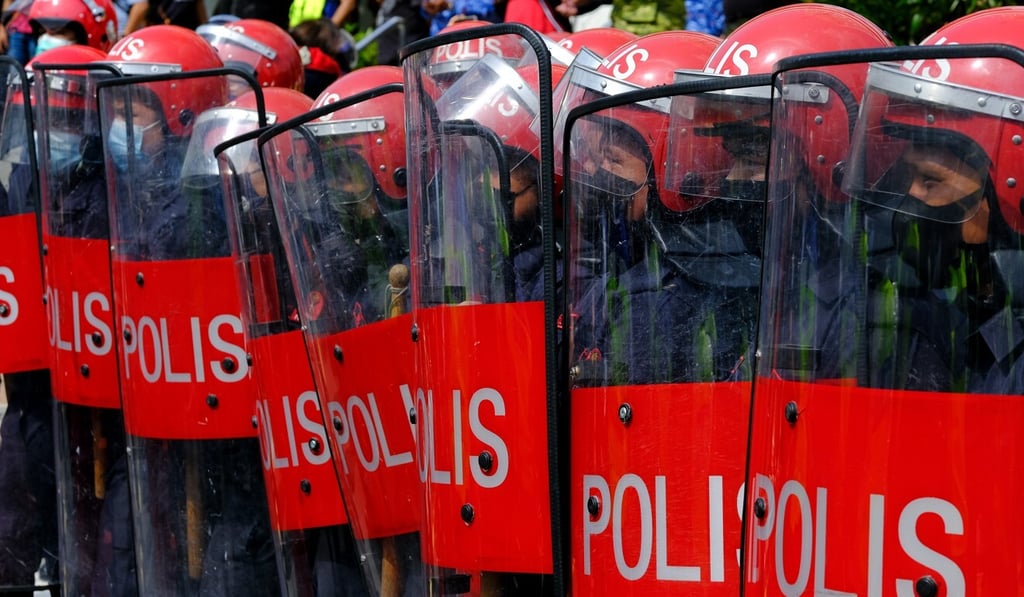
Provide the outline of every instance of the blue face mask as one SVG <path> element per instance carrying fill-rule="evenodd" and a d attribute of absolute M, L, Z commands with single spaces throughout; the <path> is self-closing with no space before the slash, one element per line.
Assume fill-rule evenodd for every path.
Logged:
<path fill-rule="evenodd" d="M 136 161 L 143 159 L 142 147 L 142 140 L 145 132 L 158 124 L 157 122 L 144 126 L 133 124 L 132 131 L 132 147 L 129 151 L 127 128 L 125 121 L 117 118 L 112 124 L 106 140 L 109 153 L 116 168 L 122 172 L 127 170 L 129 162 L 129 154 Z"/>
<path fill-rule="evenodd" d="M 36 56 L 48 50 L 73 44 L 74 42 L 70 40 L 48 34 L 43 34 L 38 39 L 36 43 L 35 54 Z"/>
<path fill-rule="evenodd" d="M 73 166 L 79 161 L 80 157 L 81 135 L 75 133 L 64 131 L 51 131 L 48 136 L 49 156 L 49 163 L 51 168 L 55 171 L 62 171 Z"/>

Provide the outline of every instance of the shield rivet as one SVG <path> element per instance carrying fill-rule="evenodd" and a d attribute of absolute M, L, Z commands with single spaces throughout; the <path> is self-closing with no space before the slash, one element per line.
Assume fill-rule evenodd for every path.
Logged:
<path fill-rule="evenodd" d="M 251 419 L 251 424 L 254 429 L 258 429 L 258 420 L 257 416 L 253 415 Z"/>
<path fill-rule="evenodd" d="M 820 115 L 816 115 L 814 119 L 815 124 L 821 125 L 824 121 L 823 117 Z"/>
<path fill-rule="evenodd" d="M 408 412 L 409 419 L 410 423 L 411 424 L 415 425 L 417 422 L 417 417 L 416 412 L 414 408 L 410 408 Z"/>
<path fill-rule="evenodd" d="M 481 469 L 485 472 L 490 472 L 494 462 L 492 454 L 489 451 L 485 450 L 478 455 L 478 462 Z"/>
<path fill-rule="evenodd" d="M 342 422 L 340 418 L 335 416 L 332 420 L 333 425 L 335 429 L 335 430 L 340 432 L 342 429 Z"/>
<path fill-rule="evenodd" d="M 419 330 L 418 325 L 414 324 L 411 329 L 411 337 L 413 342 L 417 342 L 419 338 Z"/>
<path fill-rule="evenodd" d="M 310 481 L 306 479 L 302 479 L 300 482 L 300 488 L 303 493 L 307 494 L 311 493 L 311 485 Z"/>
<path fill-rule="evenodd" d="M 206 398 L 206 402 L 209 407 L 216 409 L 219 405 L 219 400 L 215 394 L 209 394 Z"/>
<path fill-rule="evenodd" d="M 251 353 L 246 353 L 246 361 L 247 365 L 251 367 L 253 364 L 253 357 Z"/>
<path fill-rule="evenodd" d="M 342 348 L 338 345 L 334 345 L 333 350 L 333 354 L 335 359 L 340 362 L 343 362 L 343 353 Z"/>
<path fill-rule="evenodd" d="M 4 304 L 0 304 L 0 317 L 6 317 L 10 314 L 10 309 L 8 305 Z"/>
<path fill-rule="evenodd" d="M 601 508 L 601 504 L 599 498 L 596 496 L 590 496 L 587 501 L 587 510 L 591 517 L 595 518 L 599 515 Z"/>
<path fill-rule="evenodd" d="M 43 305 L 47 305 L 48 303 L 48 298 L 45 294 L 42 298 L 42 301 Z"/>
<path fill-rule="evenodd" d="M 222 367 L 224 371 L 230 374 L 234 372 L 237 368 L 237 364 L 233 359 L 228 357 L 222 360 Z"/>
<path fill-rule="evenodd" d="M 137 273 L 135 278 L 136 282 L 139 286 L 143 286 L 144 284 L 144 275 L 140 272 L 138 273 Z"/>
<path fill-rule="evenodd" d="M 798 419 L 799 413 L 798 407 L 796 403 L 791 401 L 786 404 L 784 414 L 786 421 L 791 425 L 795 425 Z"/>
<path fill-rule="evenodd" d="M 308 445 L 313 454 L 320 454 L 322 451 L 322 445 L 319 440 L 315 438 L 312 438 L 308 441 Z"/>
<path fill-rule="evenodd" d="M 759 497 L 755 500 L 753 508 L 755 517 L 759 519 L 764 519 L 767 514 L 767 506 L 764 498 Z"/>
<path fill-rule="evenodd" d="M 464 504 L 460 510 L 460 515 L 463 521 L 468 525 L 472 523 L 475 515 L 474 510 L 472 505 L 468 504 Z"/>
<path fill-rule="evenodd" d="M 620 420 L 624 425 L 628 425 L 631 421 L 633 413 L 630 403 L 623 403 L 618 409 L 618 416 Z"/>
<path fill-rule="evenodd" d="M 42 254 L 43 256 L 47 256 L 48 254 L 48 245 L 44 244 L 42 247 Z"/>
<path fill-rule="evenodd" d="M 80 371 L 83 377 L 88 377 L 90 373 L 90 369 L 88 365 L 84 364 L 80 366 Z"/>
<path fill-rule="evenodd" d="M 1011 188 L 1015 188 L 1016 184 L 1016 182 L 1015 178 L 1007 178 L 1006 183 L 1007 187 Z"/>
<path fill-rule="evenodd" d="M 131 342 L 132 338 L 132 334 L 130 330 L 126 328 L 123 332 L 123 337 L 127 342 Z"/>
<path fill-rule="evenodd" d="M 93 332 L 91 335 L 91 339 L 94 345 L 98 347 L 102 346 L 103 340 L 102 335 L 98 332 Z"/>
<path fill-rule="evenodd" d="M 938 586 L 935 580 L 930 576 L 925 576 L 918 579 L 915 583 L 915 592 L 920 597 L 935 597 L 938 593 Z"/>

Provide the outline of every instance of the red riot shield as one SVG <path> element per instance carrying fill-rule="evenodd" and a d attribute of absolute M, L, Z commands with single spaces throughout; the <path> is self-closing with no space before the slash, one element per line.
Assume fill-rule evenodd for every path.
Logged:
<path fill-rule="evenodd" d="M 124 431 L 117 377 L 117 341 L 110 284 L 107 194 L 94 98 L 88 91 L 87 76 L 111 76 L 109 69 L 80 62 L 104 58 L 102 52 L 70 54 L 57 53 L 50 64 L 35 63 L 34 97 L 37 115 L 46 280 L 45 299 L 48 317 L 53 394 L 56 400 L 55 444 L 61 542 L 60 558 L 63 589 L 69 594 L 81 594 L 118 587 L 133 595 L 136 587 Z M 58 65 L 63 60 L 79 59 L 79 64 Z"/>
<path fill-rule="evenodd" d="M 521 26 L 475 28 L 415 43 L 403 52 L 410 164 L 411 256 L 415 381 L 410 390 L 417 421 L 417 459 L 425 506 L 423 557 L 428 567 L 428 590 L 433 594 L 543 594 L 555 591 L 555 533 L 551 506 L 557 474 L 554 395 L 554 298 L 553 184 L 549 135 L 543 143 L 531 125 L 536 119 L 550 135 L 551 83 L 550 57 L 540 38 Z M 522 59 L 515 63 L 487 53 L 455 79 L 435 79 L 432 61 L 436 49 L 458 43 L 522 47 Z"/>
<path fill-rule="evenodd" d="M 263 468 L 283 594 L 363 594 L 365 590 L 338 481 L 335 476 L 325 420 L 316 391 L 300 326 L 297 298 L 287 270 L 283 241 L 278 229 L 258 156 L 255 132 L 232 140 L 217 148 L 218 163 L 225 190 L 225 205 L 242 302 L 240 306 L 248 351 L 252 358 L 257 397 L 253 422 L 259 434 Z M 267 117 L 271 122 L 281 117 L 273 112 Z M 225 126 L 238 119 L 228 116 Z"/>
<path fill-rule="evenodd" d="M 905 48 L 899 52 L 788 60 L 778 66 L 778 90 L 812 82 L 818 96 L 846 100 L 807 111 L 794 96 L 782 93 L 773 114 L 764 295 L 760 328 L 760 357 L 755 386 L 746 514 L 747 546 L 743 577 L 748 593 L 931 596 L 1015 593 L 1024 582 L 1019 518 L 1011 498 L 1022 485 L 1014 456 L 1024 414 L 1020 400 L 1021 238 L 1019 194 L 1007 193 L 1009 173 L 1020 168 L 1021 96 L 1006 85 L 1019 85 L 1024 54 L 1015 48 L 952 46 Z M 835 109 L 846 123 L 858 106 L 844 85 L 844 70 L 868 77 L 856 124 L 847 135 L 820 136 L 822 119 Z"/>
<path fill-rule="evenodd" d="M 34 145 L 30 139 L 32 127 L 28 104 L 27 80 L 24 71 L 16 61 L 6 59 L 0 62 L 5 88 L 2 120 L 0 120 L 0 146 L 5 175 L 0 182 L 0 238 L 4 239 L 4 254 L 0 262 L 0 371 L 7 374 L 48 368 L 48 361 L 45 331 L 46 317 L 41 298 L 43 294 L 40 249 L 38 189 L 35 160 L 32 154 Z"/>
<path fill-rule="evenodd" d="M 566 203 L 568 211 L 570 342 L 570 490 L 572 585 L 581 594 L 653 594 L 736 595 L 740 579 L 739 554 L 742 526 L 736 504 L 742 503 L 756 317 L 760 284 L 763 201 L 765 166 L 770 95 L 769 77 L 700 78 L 659 88 L 658 95 L 615 94 L 599 104 L 586 104 L 566 117 Z M 599 85 L 599 71 L 580 72 L 581 90 L 612 95 L 616 85 Z"/>
<path fill-rule="evenodd" d="M 119 378 L 130 459 L 129 476 L 133 500 L 146 506 L 134 512 L 134 530 L 141 594 L 227 594 L 277 595 L 278 589 L 257 437 L 251 423 L 254 396 L 244 344 L 244 334 L 225 217 L 220 177 L 208 138 L 200 134 L 206 111 L 225 104 L 229 72 L 176 73 L 172 72 L 98 82 L 97 92 L 110 206 L 112 283 L 120 351 Z"/>
<path fill-rule="evenodd" d="M 28 84 L 25 70 L 13 58 L 3 57 L 0 61 L 0 92 L 2 111 L 0 118 L 0 235 L 3 251 L 0 261 L 0 370 L 3 394 L 0 402 L 0 492 L 6 497 L 0 505 L 0 592 L 32 592 L 39 571 L 44 584 L 56 579 L 55 558 L 58 543 L 50 383 L 47 358 L 45 313 L 43 305 L 39 225 L 39 192 Z"/>
<path fill-rule="evenodd" d="M 415 463 L 411 324 L 406 299 L 408 249 L 405 197 L 390 197 L 374 176 L 377 171 L 395 182 L 404 193 L 404 167 L 395 172 L 374 158 L 375 147 L 384 147 L 401 127 L 401 85 L 389 84 L 335 102 L 272 129 L 260 138 L 260 150 L 291 276 L 278 284 L 293 284 L 298 306 L 288 313 L 292 321 L 301 321 L 321 412 L 328 423 L 330 448 L 370 592 L 383 595 L 416 594 L 421 575 L 419 562 L 420 486 Z M 381 109 L 398 104 L 399 111 Z"/>

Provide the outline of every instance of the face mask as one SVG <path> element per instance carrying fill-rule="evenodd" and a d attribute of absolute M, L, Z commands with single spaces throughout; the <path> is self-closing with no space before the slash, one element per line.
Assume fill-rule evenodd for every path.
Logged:
<path fill-rule="evenodd" d="M 51 131 L 48 136 L 49 154 L 49 164 L 56 171 L 63 171 L 75 165 L 80 159 L 81 136 L 75 133 L 64 131 Z"/>
<path fill-rule="evenodd" d="M 912 268 L 921 288 L 945 288 L 951 283 L 951 268 L 958 259 L 961 245 L 961 224 L 935 221 L 897 212 L 893 218 L 893 240 L 901 260 Z"/>
<path fill-rule="evenodd" d="M 117 169 L 123 172 L 127 170 L 130 154 L 135 160 L 139 160 L 143 157 L 142 148 L 142 140 L 144 133 L 158 123 L 142 126 L 133 124 L 132 143 L 131 151 L 129 150 L 127 128 L 124 120 L 118 119 L 112 123 L 106 140 L 109 152 Z"/>
<path fill-rule="evenodd" d="M 43 34 L 38 39 L 36 43 L 35 55 L 37 56 L 42 53 L 48 50 L 73 44 L 74 42 L 70 40 L 48 34 Z"/>

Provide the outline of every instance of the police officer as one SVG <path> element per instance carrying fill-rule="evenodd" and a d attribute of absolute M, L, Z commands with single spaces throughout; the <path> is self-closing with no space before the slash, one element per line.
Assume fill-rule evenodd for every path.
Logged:
<path fill-rule="evenodd" d="M 1024 219 L 1013 184 L 1021 159 L 1004 140 L 1016 133 L 1016 125 L 993 113 L 979 113 L 974 104 L 958 102 L 954 94 L 945 100 L 921 101 L 907 91 L 907 86 L 924 85 L 938 92 L 965 88 L 982 89 L 992 102 L 1014 103 L 1023 94 L 1014 77 L 999 73 L 1017 71 L 1008 61 L 992 58 L 976 61 L 950 60 L 940 64 L 947 72 L 919 65 L 898 70 L 872 65 L 862 121 L 879 127 L 858 139 L 857 168 L 847 179 L 865 207 L 865 234 L 869 241 L 872 288 L 869 301 L 872 338 L 862 372 L 871 386 L 953 392 L 960 391 L 1015 393 L 1020 390 L 1019 336 L 1013 323 L 1020 318 L 1014 298 L 1020 278 L 1011 262 L 1020 253 Z M 983 11 L 948 24 L 928 37 L 924 45 L 999 42 L 1020 46 L 1018 40 L 1008 33 L 1024 16 L 1018 7 Z"/>
<path fill-rule="evenodd" d="M 204 113 L 227 102 L 228 76 L 215 50 L 193 31 L 170 25 L 155 25 L 126 36 L 108 52 L 108 63 L 127 77 L 97 82 L 110 201 L 114 300 L 123 355 L 119 376 L 128 443 L 133 455 L 129 471 L 134 499 L 148 507 L 134 514 L 141 592 L 273 595 L 278 591 L 257 438 L 250 422 L 253 402 L 235 286 L 221 282 L 234 276 L 219 177 L 211 149 L 192 133 Z M 192 79 L 178 74 L 212 69 L 211 73 Z M 156 76 L 154 80 L 135 82 L 140 73 Z"/>

